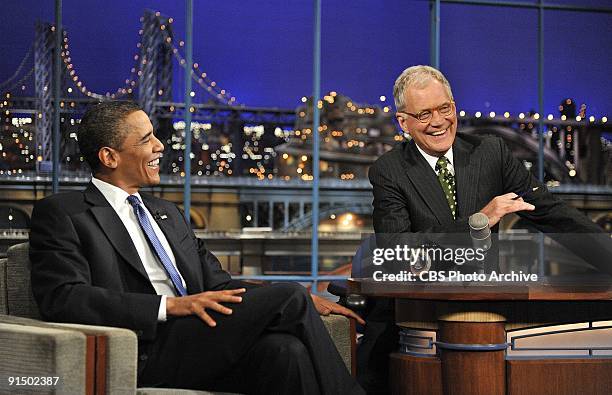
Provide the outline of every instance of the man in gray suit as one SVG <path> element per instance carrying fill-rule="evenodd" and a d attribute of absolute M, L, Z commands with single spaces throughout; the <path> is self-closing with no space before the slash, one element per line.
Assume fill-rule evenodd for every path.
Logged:
<path fill-rule="evenodd" d="M 550 194 L 544 185 L 537 181 L 512 154 L 502 140 L 494 137 L 474 137 L 458 135 L 456 108 L 450 84 L 441 72 L 429 66 L 414 66 L 405 70 L 396 80 L 393 91 L 399 125 L 411 137 L 380 157 L 370 169 L 369 176 L 373 189 L 373 221 L 376 234 L 423 233 L 465 233 L 469 232 L 468 217 L 477 212 L 485 214 L 493 231 L 497 231 L 499 220 L 511 213 L 517 213 L 544 232 L 600 233 L 601 229 L 583 215 Z M 358 357 L 359 381 L 369 393 L 387 393 L 388 354 L 397 347 L 397 328 L 394 324 L 393 305 L 389 299 L 370 302 L 366 330 Z M 604 272 L 612 271 L 603 260 L 597 260 L 594 255 L 609 247 L 602 238 L 598 246 L 582 255 Z M 527 190 L 524 197 L 517 196 Z"/>

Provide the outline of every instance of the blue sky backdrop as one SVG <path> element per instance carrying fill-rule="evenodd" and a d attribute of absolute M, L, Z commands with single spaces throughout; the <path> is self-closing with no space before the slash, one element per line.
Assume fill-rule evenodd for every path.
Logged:
<path fill-rule="evenodd" d="M 310 95 L 312 88 L 312 43 L 313 7 L 311 1 L 286 0 L 200 1 L 194 2 L 194 59 L 221 87 L 230 91 L 240 103 L 255 106 L 293 108 L 300 104 L 300 97 Z M 469 111 L 522 112 L 537 108 L 537 14 L 536 10 L 443 4 L 441 12 L 441 68 L 451 82 L 459 108 Z M 333 90 L 347 95 L 360 103 L 377 103 L 379 96 L 386 95 L 390 104 L 393 81 L 405 67 L 415 64 L 427 64 L 429 60 L 429 9 L 427 0 L 356 0 L 351 2 L 339 1 L 322 1 L 322 92 Z M 121 1 L 63 0 L 63 22 L 70 38 L 71 56 L 80 77 L 95 93 L 113 90 L 122 85 L 132 66 L 140 25 L 139 19 L 145 9 L 157 10 L 175 19 L 173 26 L 176 38 L 185 39 L 184 1 L 141 0 Z M 588 113 L 599 116 L 612 114 L 612 85 L 610 74 L 612 67 L 612 14 L 581 13 L 553 10 L 545 12 L 545 111 L 556 115 L 559 102 L 567 96 L 588 105 Z M 28 0 L 3 0 L 0 18 L 1 52 L 0 83 L 12 75 L 34 38 L 35 20 L 53 21 L 54 1 Z M 611 0 L 554 0 L 555 4 L 575 4 L 612 7 Z M 208 100 L 202 90 L 196 90 L 195 102 Z M 183 74 L 176 72 L 176 85 L 182 87 Z"/>

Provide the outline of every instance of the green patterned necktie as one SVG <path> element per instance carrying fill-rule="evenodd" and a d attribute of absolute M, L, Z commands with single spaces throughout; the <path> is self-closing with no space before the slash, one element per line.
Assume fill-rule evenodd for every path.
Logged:
<path fill-rule="evenodd" d="M 448 167 L 448 159 L 443 156 L 437 159 L 435 169 L 438 175 L 438 179 L 441 185 L 450 208 L 454 219 L 456 218 L 456 208 L 455 183 L 455 179 L 453 175 L 450 171 Z"/>

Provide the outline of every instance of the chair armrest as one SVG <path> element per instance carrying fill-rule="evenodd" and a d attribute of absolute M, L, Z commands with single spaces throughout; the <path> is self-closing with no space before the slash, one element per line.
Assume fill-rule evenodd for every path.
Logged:
<path fill-rule="evenodd" d="M 350 372 L 353 372 L 353 367 L 356 366 L 355 353 L 356 341 L 354 320 L 348 318 L 344 316 L 332 314 L 328 316 L 321 316 L 322 319 L 338 351 Z"/>
<path fill-rule="evenodd" d="M 367 305 L 367 301 L 366 297 L 361 295 L 350 293 L 348 289 L 346 280 L 337 280 L 335 281 L 331 281 L 327 287 L 327 291 L 333 295 L 338 296 L 339 300 L 337 303 L 350 309 L 356 311 L 363 311 Z"/>
<path fill-rule="evenodd" d="M 31 285 L 31 264 L 29 260 L 29 243 L 21 243 L 10 247 L 7 251 L 6 274 L 6 282 L 7 310 L 8 314 L 36 319 L 41 319 L 40 313 L 33 295 Z"/>
<path fill-rule="evenodd" d="M 91 338 L 95 352 L 91 356 L 97 358 L 97 369 L 103 368 L 103 371 L 96 371 L 96 381 L 103 377 L 103 382 L 97 384 L 104 387 L 107 393 L 118 394 L 135 394 L 137 383 L 137 338 L 135 333 L 128 329 L 112 327 L 48 322 L 14 316 L 0 315 L 0 322 L 35 327 L 62 329 L 76 331 Z"/>
<path fill-rule="evenodd" d="M 86 370 L 87 336 L 102 336 L 106 338 L 103 346 L 106 357 L 105 380 L 105 386 L 107 393 L 120 394 L 134 394 L 136 390 L 137 364 L 137 337 L 131 330 L 119 328 L 87 325 L 46 322 L 25 318 L 0 314 L 0 327 L 4 326 L 11 327 L 14 331 L 52 333 L 72 334 L 81 340 L 81 348 L 69 346 L 61 348 L 62 357 L 73 357 L 79 359 L 78 365 L 82 373 L 82 391 L 70 391 L 65 393 L 85 393 L 86 384 Z M 340 315 L 320 316 L 336 347 L 350 372 L 355 363 L 355 337 L 354 322 L 346 317 Z M 0 372 L 11 372 L 5 368 L 4 364 L 18 366 L 14 362 L 21 354 L 17 353 L 14 357 L 2 358 L 0 362 Z M 0 351 L 14 342 L 9 339 L 5 342 L 0 328 Z M 42 359 L 52 359 L 54 355 L 49 354 Z M 21 360 L 26 361 L 22 356 L 31 354 L 31 352 L 22 355 Z M 46 351 L 37 350 L 45 356 Z M 72 368 L 64 370 L 70 372 Z M 0 383 L 1 388 L 5 381 Z"/>
<path fill-rule="evenodd" d="M 33 391 L 44 394 L 84 394 L 86 387 L 86 370 L 85 366 L 86 344 L 86 335 L 75 331 L 43 327 L 38 327 L 15 324 L 0 323 L 0 387 L 0 393 L 29 393 Z M 55 386 L 41 386 L 40 378 L 37 386 L 22 386 L 10 385 L 9 377 L 19 377 L 31 382 L 37 377 L 59 377 Z"/>
<path fill-rule="evenodd" d="M 7 300 L 6 279 L 6 269 L 7 259 L 3 257 L 0 261 L 0 314 L 8 314 Z"/>
<path fill-rule="evenodd" d="M 213 392 L 198 390 L 180 389 L 158 388 L 146 387 L 138 388 L 136 395 L 241 395 L 235 393 L 217 392 Z"/>
<path fill-rule="evenodd" d="M 86 335 L 96 336 L 97 340 L 97 349 L 96 354 L 99 360 L 100 354 L 104 352 L 105 362 L 105 367 L 103 375 L 105 384 L 104 385 L 107 394 L 125 394 L 133 395 L 136 390 L 137 384 L 137 360 L 138 350 L 137 337 L 135 333 L 129 329 L 113 327 L 58 323 L 48 324 L 58 328 L 65 328 L 78 331 Z M 97 372 L 98 377 L 103 372 Z"/>

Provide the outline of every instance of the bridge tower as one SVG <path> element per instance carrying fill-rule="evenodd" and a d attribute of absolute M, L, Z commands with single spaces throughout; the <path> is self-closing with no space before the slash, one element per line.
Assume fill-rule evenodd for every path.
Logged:
<path fill-rule="evenodd" d="M 170 19 L 152 11 L 146 11 L 142 19 L 142 27 L 140 47 L 140 57 L 137 68 L 139 77 L 138 84 L 138 102 L 150 117 L 156 129 L 160 126 L 166 132 L 170 130 L 171 120 L 164 120 L 158 121 L 155 105 L 156 101 L 172 101 L 172 64 L 173 48 L 167 40 L 173 36 Z M 53 90 L 53 78 L 54 64 L 53 59 L 55 51 L 54 41 L 55 29 L 51 24 L 39 22 L 36 26 L 34 49 L 35 95 L 37 100 L 36 109 L 37 113 L 36 126 L 36 155 L 43 160 L 36 162 L 40 164 L 39 170 L 50 170 L 50 164 L 52 153 L 51 139 L 54 107 L 52 94 Z M 66 65 L 62 63 L 61 92 L 65 95 L 65 87 L 68 76 Z M 66 31 L 61 33 L 66 39 Z M 159 125 L 160 121 L 169 125 Z M 62 138 L 62 147 L 66 139 Z"/>
<path fill-rule="evenodd" d="M 36 25 L 34 48 L 35 92 L 37 100 L 36 139 L 36 153 L 38 158 L 42 158 L 42 162 L 37 161 L 37 163 L 48 163 L 51 159 L 52 155 L 51 132 L 52 128 L 53 114 L 52 91 L 53 73 L 54 31 L 51 25 L 39 22 Z"/>
<path fill-rule="evenodd" d="M 138 96 L 139 103 L 152 120 L 154 128 L 158 128 L 155 105 L 155 101 L 172 101 L 172 59 L 173 53 L 170 43 L 165 40 L 172 39 L 172 26 L 169 18 L 163 16 L 158 12 L 147 10 L 142 18 L 142 29 Z"/>

